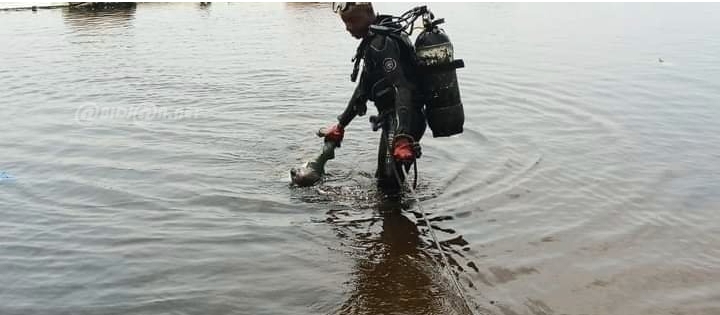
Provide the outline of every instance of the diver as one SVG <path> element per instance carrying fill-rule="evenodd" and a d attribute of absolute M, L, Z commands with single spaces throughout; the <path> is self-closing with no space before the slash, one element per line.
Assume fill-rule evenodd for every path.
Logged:
<path fill-rule="evenodd" d="M 378 151 L 378 161 L 375 175 L 380 189 L 387 195 L 394 195 L 402 190 L 405 176 L 411 167 L 415 165 L 415 186 L 417 179 L 417 167 L 416 160 L 421 154 L 420 141 L 427 127 L 432 130 L 432 137 L 448 137 L 463 133 L 464 113 L 457 77 L 456 69 L 464 67 L 462 59 L 455 59 L 453 46 L 445 32 L 438 25 L 444 23 L 444 19 L 436 19 L 426 6 L 418 6 L 397 17 L 389 15 L 376 15 L 370 2 L 344 2 L 332 4 L 334 12 L 339 14 L 348 32 L 355 38 L 361 40 L 353 59 L 354 65 L 351 77 L 351 82 L 359 81 L 345 109 L 338 117 L 338 122 L 319 131 L 317 135 L 325 139 L 322 153 L 313 161 L 308 162 L 304 167 L 291 169 L 291 179 L 294 184 L 303 187 L 313 185 L 321 179 L 326 161 L 334 158 L 334 150 L 342 143 L 345 127 L 357 116 L 362 116 L 366 113 L 368 100 L 373 101 L 379 114 L 370 118 L 373 131 L 382 130 Z M 421 18 L 423 27 L 413 46 L 410 41 L 415 21 Z M 360 62 L 364 65 L 360 72 Z"/>
<path fill-rule="evenodd" d="M 338 122 L 325 129 L 325 139 L 340 144 L 344 136 L 344 129 L 354 118 L 365 114 L 367 100 L 373 101 L 379 114 L 370 118 L 374 130 L 383 129 L 378 151 L 378 164 L 375 176 L 378 180 L 378 185 L 384 192 L 393 192 L 400 189 L 397 177 L 399 172 L 393 168 L 397 165 L 403 165 L 407 168 L 421 155 L 419 143 L 426 129 L 422 98 L 418 91 L 418 85 L 413 58 L 414 52 L 408 36 L 402 33 L 393 36 L 371 31 L 371 25 L 392 25 L 392 16 L 375 14 L 372 4 L 368 2 L 348 2 L 346 3 L 333 3 L 333 11 L 339 14 L 348 32 L 355 38 L 361 40 L 354 59 L 355 67 L 351 80 L 356 81 L 359 69 L 359 62 L 363 60 L 363 68 L 357 85 L 345 109 L 338 117 Z M 389 122 L 395 118 L 396 125 Z M 394 125 L 396 130 L 390 130 Z"/>

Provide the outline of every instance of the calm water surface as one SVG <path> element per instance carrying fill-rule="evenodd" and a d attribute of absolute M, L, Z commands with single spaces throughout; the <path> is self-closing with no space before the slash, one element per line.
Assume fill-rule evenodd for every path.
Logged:
<path fill-rule="evenodd" d="M 720 4 L 431 4 L 431 10 L 448 21 L 446 28 L 467 67 L 458 73 L 467 117 L 465 134 L 451 139 L 423 139 L 425 154 L 420 161 L 419 203 L 382 201 L 373 185 L 376 139 L 364 116 L 350 126 L 325 183 L 308 189 L 289 188 L 288 171 L 319 152 L 321 142 L 312 134 L 342 111 L 354 85 L 348 81 L 355 44 L 325 4 L 214 4 L 206 7 L 190 4 L 140 4 L 134 9 L 97 12 L 54 10 L 0 12 L 0 174 L 0 300 L 0 314 L 467 314 L 449 280 L 451 275 L 439 268 L 428 229 L 419 218 L 421 209 L 428 214 L 475 314 L 720 314 L 720 36 Z M 399 14 L 411 4 L 378 4 L 381 12 Z"/>

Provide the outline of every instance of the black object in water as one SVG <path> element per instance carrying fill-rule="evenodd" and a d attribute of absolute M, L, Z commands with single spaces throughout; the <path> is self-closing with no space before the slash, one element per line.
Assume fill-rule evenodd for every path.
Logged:
<path fill-rule="evenodd" d="M 305 166 L 298 168 L 294 168 L 290 170 L 291 179 L 294 184 L 301 187 L 311 186 L 319 182 L 323 175 L 325 174 L 324 167 L 327 161 L 335 158 L 334 151 L 338 144 L 334 142 L 325 140 L 323 149 L 320 155 L 313 161 L 308 162 Z M 318 136 L 324 137 L 325 133 L 322 129 L 318 132 Z"/>

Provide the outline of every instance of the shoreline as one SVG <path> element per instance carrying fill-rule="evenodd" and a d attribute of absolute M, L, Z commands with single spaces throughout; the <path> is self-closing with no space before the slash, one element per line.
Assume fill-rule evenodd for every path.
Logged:
<path fill-rule="evenodd" d="M 48 9 L 69 8 L 88 9 L 93 10 L 98 9 L 102 9 L 114 7 L 123 7 L 132 6 L 136 4 L 135 2 L 121 2 L 117 3 L 109 2 L 60 2 L 55 4 L 51 3 L 44 5 L 21 6 L 13 7 L 0 7 L 0 11 L 25 11 L 27 10 L 36 11 L 40 9 Z"/>

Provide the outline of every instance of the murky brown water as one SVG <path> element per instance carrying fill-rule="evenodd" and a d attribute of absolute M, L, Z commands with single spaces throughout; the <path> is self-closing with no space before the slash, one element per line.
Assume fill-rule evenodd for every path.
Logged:
<path fill-rule="evenodd" d="M 288 187 L 287 171 L 317 153 L 321 144 L 312 132 L 334 120 L 352 92 L 350 59 L 356 46 L 326 4 L 213 4 L 207 7 L 191 4 L 139 4 L 135 9 L 88 13 L 63 10 L 0 12 L 0 174 L 0 314 L 465 314 L 460 299 L 436 261 L 438 254 L 415 202 L 381 202 L 372 182 L 377 136 L 362 117 L 350 125 L 344 144 L 328 167 L 331 177 L 321 186 L 302 190 Z M 467 67 L 458 72 L 467 115 L 466 132 L 456 139 L 425 139 L 420 167 L 419 206 L 428 214 L 476 314 L 720 314 L 720 124 L 720 22 L 720 4 L 502 4 L 431 4 L 436 15 L 447 18 L 447 29 Z M 381 12 L 400 13 L 412 4 L 377 4 Z"/>

